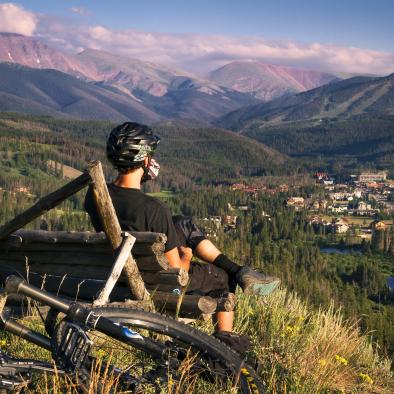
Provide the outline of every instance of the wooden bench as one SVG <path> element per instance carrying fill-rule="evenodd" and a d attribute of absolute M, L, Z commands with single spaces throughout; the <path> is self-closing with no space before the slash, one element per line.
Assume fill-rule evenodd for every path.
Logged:
<path fill-rule="evenodd" d="M 3 278 L 14 270 L 18 272 L 28 279 L 30 283 L 61 295 L 91 302 L 97 299 L 108 278 L 114 259 L 113 253 L 105 233 L 29 230 L 19 230 L 0 242 L 0 274 Z M 229 311 L 234 309 L 234 299 L 231 295 L 217 299 L 211 297 L 185 294 L 189 278 L 186 270 L 170 268 L 163 252 L 166 239 L 165 235 L 161 234 L 145 232 L 132 232 L 131 235 L 136 238 L 132 252 L 143 280 L 157 310 L 164 310 L 168 312 L 175 312 L 178 308 L 181 316 L 197 317 L 202 314 L 211 314 L 217 311 Z M 109 303 L 127 302 L 132 296 L 125 275 L 121 274 L 109 296 Z M 149 304 L 145 301 L 133 302 L 133 305 L 149 308 Z"/>
<path fill-rule="evenodd" d="M 170 268 L 164 253 L 166 238 L 164 234 L 145 232 L 122 233 L 107 191 L 100 163 L 96 162 L 91 164 L 85 173 L 67 185 L 38 201 L 35 205 L 0 228 L 0 276 L 3 280 L 7 274 L 18 272 L 28 279 L 30 283 L 60 295 L 86 301 L 101 306 L 114 304 L 130 305 L 172 313 L 181 316 L 196 318 L 202 315 L 209 315 L 217 311 L 232 311 L 235 306 L 235 298 L 233 294 L 218 298 L 186 294 L 189 279 L 187 271 Z M 93 181 L 96 202 L 106 233 L 29 230 L 20 229 L 25 224 L 57 205 L 66 198 L 87 185 Z"/>

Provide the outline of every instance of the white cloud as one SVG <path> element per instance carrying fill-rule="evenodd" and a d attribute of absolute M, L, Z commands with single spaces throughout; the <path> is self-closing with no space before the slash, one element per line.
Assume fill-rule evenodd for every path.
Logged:
<path fill-rule="evenodd" d="M 41 29 L 49 40 L 53 37 L 62 38 L 70 43 L 75 48 L 91 48 L 104 50 L 113 53 L 158 63 L 162 63 L 196 72 L 204 72 L 236 60 L 257 60 L 263 62 L 303 67 L 334 72 L 364 73 L 387 74 L 394 72 L 394 54 L 373 50 L 316 43 L 307 44 L 290 41 L 279 41 L 267 40 L 257 37 L 244 37 L 212 36 L 193 34 L 175 34 L 146 32 L 132 29 L 124 30 L 112 30 L 101 25 L 93 26 L 76 26 L 59 30 L 59 24 L 55 29 L 51 28 Z"/>
<path fill-rule="evenodd" d="M 79 7 L 73 6 L 75 7 L 71 7 L 70 10 L 72 12 L 80 15 L 85 16 L 89 15 L 91 13 L 84 7 Z"/>
<path fill-rule="evenodd" d="M 100 49 L 111 53 L 163 64 L 196 72 L 206 72 L 229 62 L 239 60 L 256 60 L 268 63 L 302 67 L 332 72 L 387 74 L 394 72 L 394 53 L 317 43 L 301 43 L 294 41 L 269 40 L 259 37 L 235 37 L 214 35 L 154 33 L 132 29 L 114 30 L 101 25 L 91 26 L 73 20 L 44 15 L 35 15 L 12 3 L 0 4 L 0 27 L 6 26 L 7 30 L 28 35 L 35 34 L 49 43 L 62 49 L 76 52 L 86 48 Z"/>
<path fill-rule="evenodd" d="M 35 14 L 31 12 L 26 10 L 22 7 L 13 3 L 0 3 L 0 31 L 4 32 L 17 33 L 29 36 L 33 34 L 36 28 L 37 18 Z"/>

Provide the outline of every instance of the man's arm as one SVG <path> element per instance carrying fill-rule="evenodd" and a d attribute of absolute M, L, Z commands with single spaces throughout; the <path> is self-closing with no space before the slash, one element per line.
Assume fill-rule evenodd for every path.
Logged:
<path fill-rule="evenodd" d="M 182 246 L 178 248 L 176 247 L 164 253 L 169 263 L 172 268 L 182 268 L 186 270 L 187 271 L 189 271 L 191 258 L 192 258 L 192 252 L 191 248 L 183 247 Z"/>

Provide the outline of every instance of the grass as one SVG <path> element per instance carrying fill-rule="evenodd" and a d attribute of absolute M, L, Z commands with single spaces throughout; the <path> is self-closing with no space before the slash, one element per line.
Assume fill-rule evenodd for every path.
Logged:
<path fill-rule="evenodd" d="M 170 190 L 161 190 L 160 192 L 156 192 L 148 193 L 147 194 L 153 197 L 160 198 L 165 198 L 163 199 L 175 197 L 176 193 Z"/>
<path fill-rule="evenodd" d="M 362 227 L 368 227 L 370 224 L 374 219 L 370 217 L 364 217 L 348 216 L 328 215 L 323 215 L 322 218 L 330 223 L 334 218 L 338 217 L 342 218 L 348 221 L 349 223 L 350 224 Z"/>
<path fill-rule="evenodd" d="M 314 311 L 296 295 L 283 289 L 265 298 L 250 297 L 239 294 L 235 323 L 235 331 L 250 336 L 253 342 L 253 350 L 251 356 L 260 363 L 259 373 L 269 394 L 290 393 L 298 394 L 333 393 L 375 393 L 388 394 L 394 392 L 394 379 L 390 361 L 379 355 L 367 336 L 361 335 L 356 323 L 344 320 L 340 311 L 331 307 Z M 232 387 L 223 388 L 194 378 L 189 372 L 193 363 L 192 357 L 183 366 L 176 379 L 170 376 L 161 386 L 160 393 L 236 393 Z M 9 351 L 20 356 L 48 358 L 50 354 L 18 338 L 3 333 L 0 344 Z M 54 393 L 67 392 L 72 393 L 76 392 L 71 383 L 54 377 L 47 378 L 36 383 L 31 392 Z M 148 362 L 145 355 L 136 351 L 132 353 L 128 352 L 124 361 Z M 210 333 L 213 329 L 212 322 L 200 321 L 195 324 L 202 330 Z M 116 389 L 116 381 L 109 386 Z M 97 385 L 88 391 L 95 392 Z M 115 348 L 111 343 L 110 347 Z"/>
<path fill-rule="evenodd" d="M 63 169 L 63 177 L 74 179 L 81 175 L 83 173 L 82 172 L 74 168 L 67 165 L 63 164 L 63 168 L 62 163 L 51 160 L 47 160 L 49 161 L 47 163 L 50 168 L 54 170 L 62 168 Z"/>
<path fill-rule="evenodd" d="M 236 331 L 250 335 L 254 342 L 254 352 L 262 366 L 261 374 L 269 393 L 339 393 L 392 393 L 394 389 L 394 381 L 390 361 L 378 355 L 368 337 L 361 335 L 356 323 L 344 320 L 340 312 L 331 307 L 314 312 L 293 293 L 281 290 L 266 299 L 240 297 L 236 321 Z"/>
<path fill-rule="evenodd" d="M 349 224 L 361 227 L 369 227 L 370 224 L 375 220 L 373 217 L 363 216 L 350 216 L 326 215 L 322 215 L 323 220 L 327 220 L 326 221 L 331 223 L 332 219 L 339 217 L 344 219 L 348 221 Z M 393 221 L 391 220 L 383 220 L 384 223 L 389 226 L 393 226 Z"/>

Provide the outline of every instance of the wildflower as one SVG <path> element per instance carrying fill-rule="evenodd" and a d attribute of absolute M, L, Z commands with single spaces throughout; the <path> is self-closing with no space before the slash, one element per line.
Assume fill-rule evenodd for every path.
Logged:
<path fill-rule="evenodd" d="M 345 366 L 348 365 L 348 360 L 345 358 L 339 355 L 335 355 L 335 358 L 337 362 Z"/>
<path fill-rule="evenodd" d="M 286 332 L 290 334 L 292 334 L 294 331 L 294 327 L 290 325 L 287 325 L 286 328 Z"/>
<path fill-rule="evenodd" d="M 0 346 L 6 346 L 7 342 L 5 339 L 1 339 L 0 342 Z"/>
<path fill-rule="evenodd" d="M 364 382 L 368 383 L 369 384 L 373 384 L 373 380 L 372 379 L 368 374 L 360 373 L 358 374 L 360 375 L 358 375 L 360 379 Z"/>
<path fill-rule="evenodd" d="M 319 359 L 319 365 L 323 367 L 327 365 L 327 360 L 325 359 Z"/>
<path fill-rule="evenodd" d="M 102 358 L 101 359 L 105 357 L 106 353 L 103 349 L 99 349 L 97 352 L 97 353 L 98 358 Z"/>

